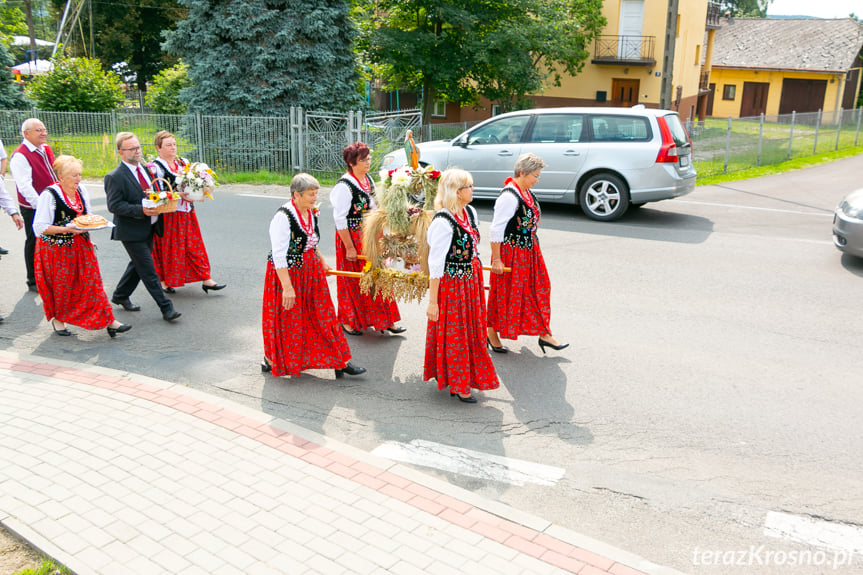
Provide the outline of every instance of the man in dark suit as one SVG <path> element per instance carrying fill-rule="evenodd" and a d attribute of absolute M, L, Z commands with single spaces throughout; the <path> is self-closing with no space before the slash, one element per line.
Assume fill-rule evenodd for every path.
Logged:
<path fill-rule="evenodd" d="M 114 227 L 112 231 L 112 239 L 121 241 L 131 259 L 113 294 L 111 301 L 129 311 L 139 311 L 140 307 L 131 302 L 130 297 L 141 280 L 161 310 L 164 320 L 172 321 L 180 317 L 180 313 L 174 310 L 171 300 L 167 298 L 161 287 L 160 281 L 155 270 L 152 255 L 153 233 L 161 235 L 163 224 L 156 208 L 143 208 L 142 201 L 152 186 L 154 177 L 142 163 L 142 148 L 136 136 L 129 132 L 121 132 L 116 135 L 115 142 L 121 164 L 105 176 L 104 185 L 109 211 L 114 214 Z"/>

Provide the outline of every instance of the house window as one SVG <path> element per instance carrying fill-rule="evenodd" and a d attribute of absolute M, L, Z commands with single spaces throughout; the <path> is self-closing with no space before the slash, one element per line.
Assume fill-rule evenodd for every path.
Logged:
<path fill-rule="evenodd" d="M 493 104 L 492 106 L 491 113 L 492 117 L 496 116 L 500 114 L 501 114 L 501 108 L 499 104 Z"/>
<path fill-rule="evenodd" d="M 722 100 L 734 100 L 736 92 L 736 85 L 730 84 L 724 84 L 723 87 L 723 91 Z"/>
<path fill-rule="evenodd" d="M 446 102 L 443 100 L 436 100 L 433 107 L 432 116 L 442 118 L 446 117 Z"/>

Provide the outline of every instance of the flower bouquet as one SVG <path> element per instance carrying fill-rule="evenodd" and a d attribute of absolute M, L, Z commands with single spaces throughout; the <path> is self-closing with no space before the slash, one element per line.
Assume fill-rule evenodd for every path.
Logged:
<path fill-rule="evenodd" d="M 213 200 L 212 193 L 217 184 L 215 175 L 213 171 L 206 163 L 200 162 L 192 162 L 183 166 L 183 171 L 176 178 L 175 182 L 178 191 L 185 193 L 192 200 L 202 200 L 206 197 Z"/>

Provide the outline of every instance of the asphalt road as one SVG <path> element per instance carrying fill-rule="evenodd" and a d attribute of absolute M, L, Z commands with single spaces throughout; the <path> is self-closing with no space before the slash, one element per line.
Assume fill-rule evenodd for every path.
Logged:
<path fill-rule="evenodd" d="M 614 223 L 594 223 L 572 208 L 545 206 L 540 235 L 552 282 L 552 326 L 558 339 L 573 344 L 566 351 L 542 354 L 533 337 L 509 343 L 510 355 L 493 354 L 502 387 L 483 394 L 479 405 L 460 404 L 422 379 L 426 305 L 402 304 L 404 336 L 370 334 L 349 339 L 356 363 L 370 368 L 366 376 L 335 381 L 331 372 L 313 371 L 296 380 L 261 375 L 260 303 L 268 244 L 267 223 L 288 192 L 281 187 L 226 186 L 198 211 L 215 278 L 229 288 L 206 296 L 198 284 L 181 288 L 172 298 L 183 318 L 168 325 L 142 287 L 132 296 L 141 313 L 114 312 L 135 329 L 110 341 L 106 334 L 73 328 L 76 337 L 57 338 L 42 316 L 36 295 L 24 290 L 23 234 L 5 218 L 0 219 L 0 244 L 14 252 L 0 260 L 0 347 L 16 351 L 123 369 L 220 394 L 370 451 L 387 442 L 426 441 L 563 469 L 562 478 L 542 484 L 473 477 L 459 471 L 423 470 L 688 574 L 863 573 L 863 463 L 863 422 L 859 416 L 863 390 L 863 261 L 841 255 L 831 243 L 832 210 L 846 193 L 862 185 L 863 155 L 784 175 L 706 187 L 678 200 L 649 204 Z M 127 261 L 123 247 L 98 230 L 95 235 L 105 287 L 110 295 Z M 484 234 L 482 249 L 485 260 L 492 203 L 476 202 Z M 322 250 L 334 266 L 333 225 L 324 217 Z M 108 216 L 100 183 L 89 186 L 97 211 Z M 851 565 L 834 548 L 860 549 Z M 845 561 L 836 569 L 817 562 Z"/>

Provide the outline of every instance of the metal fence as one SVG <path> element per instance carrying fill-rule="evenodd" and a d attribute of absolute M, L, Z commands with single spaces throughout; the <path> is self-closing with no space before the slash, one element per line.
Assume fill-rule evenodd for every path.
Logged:
<path fill-rule="evenodd" d="M 86 175 L 94 176 L 106 173 L 115 167 L 118 160 L 115 152 L 114 135 L 122 131 L 133 132 L 143 144 L 146 154 L 156 154 L 152 144 L 155 134 L 161 130 L 168 130 L 176 136 L 180 155 L 195 161 L 205 161 L 218 173 L 259 172 L 265 171 L 283 174 L 305 171 L 321 176 L 333 176 L 344 172 L 342 152 L 347 144 L 363 140 L 373 151 L 373 170 L 377 171 L 384 153 L 402 146 L 408 128 L 419 134 L 421 110 L 380 113 L 349 112 L 345 113 L 330 113 L 293 108 L 287 117 L 176 115 L 149 114 L 131 111 L 118 111 L 107 113 L 57 112 L 34 110 L 19 111 L 0 110 L 0 136 L 10 153 L 21 142 L 20 126 L 26 118 L 37 117 L 44 122 L 49 131 L 48 141 L 57 154 L 71 154 L 83 160 Z"/>
<path fill-rule="evenodd" d="M 686 123 L 693 142 L 693 162 L 700 176 L 714 175 L 785 162 L 789 160 L 863 145 L 861 134 L 861 122 L 863 118 L 863 108 L 848 110 L 778 115 L 733 119 L 709 119 L 703 122 Z"/>
<path fill-rule="evenodd" d="M 363 140 L 372 150 L 372 171 L 377 172 L 384 154 L 402 146 L 406 130 L 412 129 L 418 141 L 451 139 L 480 122 L 468 122 L 422 125 L 421 111 L 417 109 L 394 112 L 368 113 L 363 112 L 333 113 L 294 108 L 288 117 L 165 115 L 122 111 L 99 113 L 0 110 L 0 136 L 10 153 L 21 140 L 20 126 L 24 119 L 38 116 L 49 128 L 49 142 L 57 153 L 71 154 L 83 159 L 87 176 L 96 176 L 109 172 L 117 163 L 113 140 L 116 132 L 129 131 L 136 134 L 147 152 L 156 154 L 151 143 L 156 132 L 165 129 L 176 135 L 180 154 L 193 160 L 208 162 L 218 173 L 265 172 L 284 174 L 306 171 L 321 176 L 335 176 L 343 171 L 342 149 L 349 143 Z M 714 118 L 686 125 L 693 141 L 693 161 L 701 177 L 779 163 L 792 159 L 863 145 L 861 134 L 863 107 L 851 110 L 723 119 Z"/>

